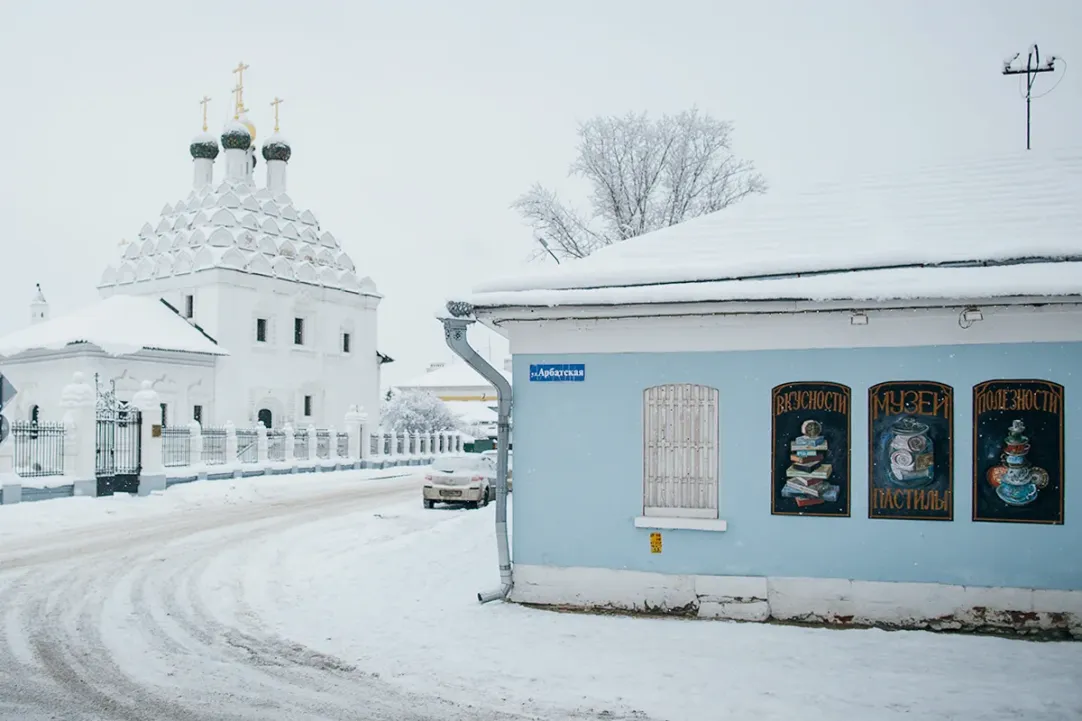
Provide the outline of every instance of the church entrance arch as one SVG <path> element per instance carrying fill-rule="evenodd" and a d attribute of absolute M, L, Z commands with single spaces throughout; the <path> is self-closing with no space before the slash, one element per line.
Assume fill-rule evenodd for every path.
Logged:
<path fill-rule="evenodd" d="M 266 408 L 262 408 L 258 411 L 257 420 L 267 428 L 273 428 L 273 416 L 272 411 Z"/>

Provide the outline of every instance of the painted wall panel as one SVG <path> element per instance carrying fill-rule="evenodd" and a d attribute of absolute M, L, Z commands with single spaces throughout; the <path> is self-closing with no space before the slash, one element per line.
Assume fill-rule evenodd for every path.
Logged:
<path fill-rule="evenodd" d="M 1082 543 L 1082 494 L 1073 487 L 1082 471 L 1082 391 L 1074 389 L 1082 375 L 1082 343 L 1015 344 L 724 352 L 516 355 L 514 359 L 516 454 L 513 551 L 516 563 L 595 567 L 675 573 L 828 577 L 878 581 L 938 582 L 966 585 L 1082 589 L 1082 565 L 1076 558 Z M 1064 385 L 1064 524 L 975 523 L 969 484 L 973 463 L 972 388 L 985 380 L 1038 378 Z M 642 514 L 643 389 L 665 383 L 695 383 L 720 389 L 720 517 L 728 522 L 727 532 L 664 531 L 663 553 L 651 555 L 648 529 L 635 529 L 633 519 Z M 930 380 L 954 388 L 952 437 L 955 480 L 953 521 L 868 518 L 869 419 L 868 388 L 893 380 Z M 799 381 L 840 383 L 852 388 L 851 518 L 772 515 L 772 388 Z M 529 365 L 541 363 L 585 363 L 586 381 L 573 383 L 529 383 Z"/>

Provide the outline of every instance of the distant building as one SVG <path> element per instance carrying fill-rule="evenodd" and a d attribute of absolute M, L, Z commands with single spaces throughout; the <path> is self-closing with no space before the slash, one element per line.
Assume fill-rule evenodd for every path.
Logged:
<path fill-rule="evenodd" d="M 430 392 L 445 402 L 453 412 L 463 420 L 465 424 L 491 438 L 495 438 L 497 430 L 497 395 L 495 387 L 462 361 L 457 359 L 449 363 L 440 362 L 432 363 L 424 374 L 395 387 L 401 390 L 420 390 Z M 504 360 L 502 372 L 510 383 L 511 377 L 511 358 Z"/>
<path fill-rule="evenodd" d="M 1082 566 L 1073 550 L 1082 544 L 1082 152 L 1029 152 L 814 188 L 804 193 L 770 192 L 714 214 L 606 247 L 587 258 L 519 278 L 501 279 L 448 306 L 508 336 L 515 356 L 514 601 L 551 605 L 646 610 L 720 618 L 1082 634 Z"/>

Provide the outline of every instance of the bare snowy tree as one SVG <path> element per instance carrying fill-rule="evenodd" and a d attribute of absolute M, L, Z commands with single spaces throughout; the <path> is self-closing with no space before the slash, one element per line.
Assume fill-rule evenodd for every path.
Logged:
<path fill-rule="evenodd" d="M 389 398 L 384 401 L 381 416 L 384 425 L 387 429 L 397 432 L 424 433 L 455 430 L 461 425 L 459 419 L 443 401 L 430 392 L 417 390 L 405 390 L 389 393 Z"/>
<path fill-rule="evenodd" d="M 766 192 L 766 183 L 750 161 L 737 159 L 731 151 L 732 123 L 713 118 L 694 109 L 652 121 L 646 114 L 629 114 L 623 117 L 598 117 L 579 125 L 578 157 L 569 169 L 571 174 L 585 179 L 591 186 L 591 213 L 584 214 L 564 204 L 553 192 L 537 184 L 511 204 L 535 231 L 536 255 L 543 255 L 545 243 L 558 258 L 581 258 L 605 246 L 727 207 L 750 194 Z"/>

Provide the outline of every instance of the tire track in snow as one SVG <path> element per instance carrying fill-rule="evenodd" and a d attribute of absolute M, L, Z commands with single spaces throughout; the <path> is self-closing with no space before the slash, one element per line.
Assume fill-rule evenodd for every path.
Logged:
<path fill-rule="evenodd" d="M 325 719 L 335 721 L 359 718 L 416 721 L 432 719 L 523 719 L 527 716 L 488 713 L 406 693 L 353 669 L 349 664 L 268 632 L 243 601 L 243 582 L 211 585 L 206 576 L 214 564 L 235 566 L 263 552 L 263 543 L 279 534 L 304 533 L 306 525 L 335 516 L 345 516 L 416 493 L 415 488 L 367 489 L 361 486 L 289 504 L 273 503 L 147 523 L 118 523 L 89 531 L 85 545 L 74 532 L 32 548 L 10 548 L 0 553 L 0 608 L 6 608 L 0 651 L 0 703 L 13 705 L 19 719 L 53 718 L 122 721 L 161 719 L 168 721 L 223 721 L 227 719 Z M 219 619 L 205 599 L 208 584 L 218 593 L 232 594 L 237 611 L 233 619 Z"/>

